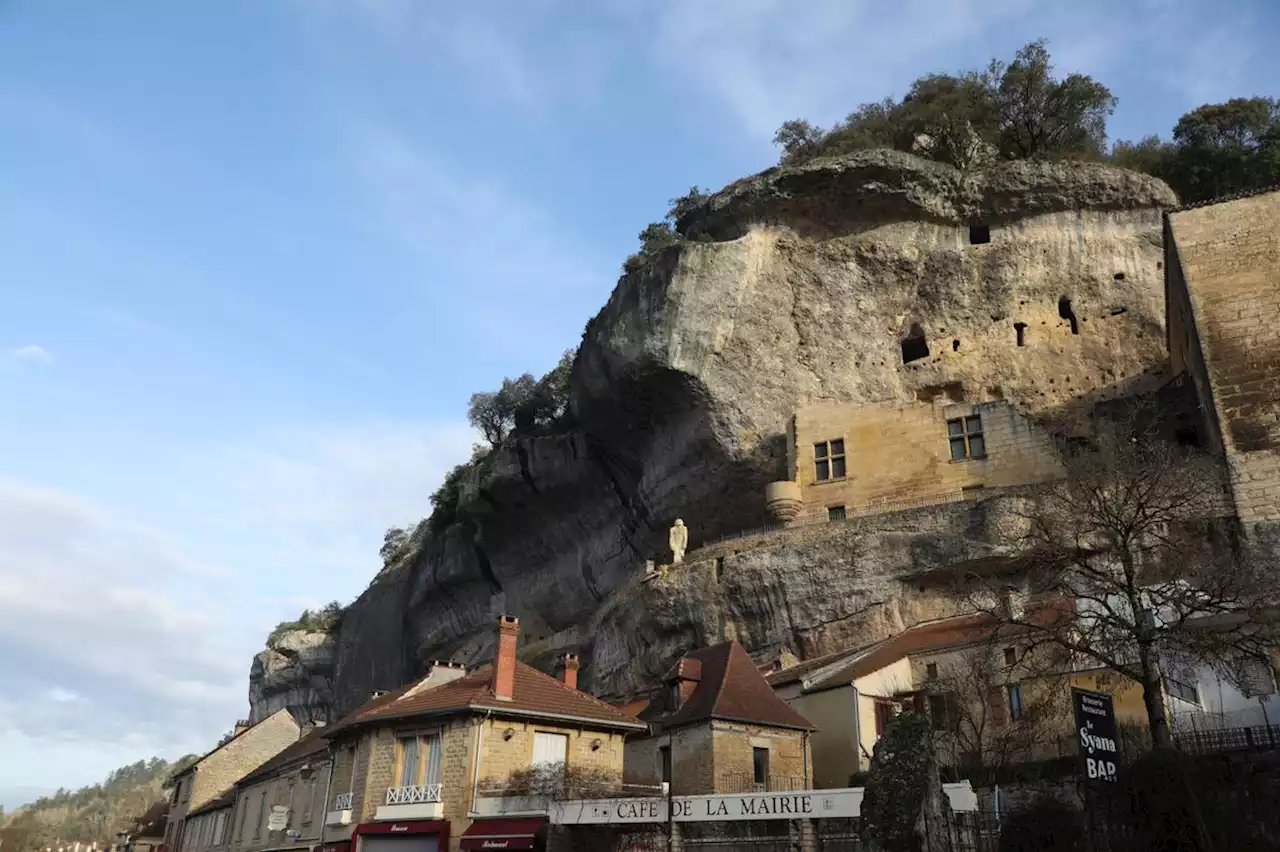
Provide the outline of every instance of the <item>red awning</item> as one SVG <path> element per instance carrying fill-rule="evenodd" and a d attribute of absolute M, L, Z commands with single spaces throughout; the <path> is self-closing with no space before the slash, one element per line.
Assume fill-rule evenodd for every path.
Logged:
<path fill-rule="evenodd" d="M 527 818 L 483 819 L 474 821 L 460 838 L 462 850 L 530 850 L 535 848 L 535 838 L 546 823 L 546 819 L 541 817 Z"/>

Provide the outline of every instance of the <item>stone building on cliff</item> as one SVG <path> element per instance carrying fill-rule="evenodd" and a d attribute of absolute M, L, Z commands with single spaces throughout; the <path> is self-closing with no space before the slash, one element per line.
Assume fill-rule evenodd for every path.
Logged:
<path fill-rule="evenodd" d="M 690 651 L 734 638 L 755 658 L 791 654 L 806 660 L 882 640 L 919 623 L 958 614 L 953 598 L 919 579 L 932 572 L 1009 556 L 1000 531 L 1014 509 L 1008 491 L 1056 477 L 1061 447 L 1088 439 L 1093 412 L 1131 400 L 1155 399 L 1184 413 L 1196 428 L 1179 427 L 1179 439 L 1217 449 L 1231 473 L 1236 511 L 1264 539 L 1276 520 L 1277 363 L 1275 193 L 1179 211 L 1173 192 L 1153 178 L 1097 164 L 1013 162 L 967 173 L 897 152 L 871 151 L 771 169 L 731 184 L 680 219 L 684 240 L 620 279 L 607 304 L 588 325 L 570 379 L 571 424 L 554 433 L 512 436 L 462 480 L 455 522 L 429 533 L 424 528 L 351 606 L 317 660 L 326 679 L 320 691 L 303 656 L 262 666 L 252 688 L 256 708 L 332 700 L 334 718 L 358 707 L 371 691 L 425 676 L 435 658 L 474 663 L 494 656 L 493 616 L 508 611 L 521 619 L 524 658 L 545 668 L 567 652 L 581 655 L 592 692 L 609 696 L 635 694 Z M 644 562 L 663 559 L 669 527 L 678 516 L 690 526 L 690 550 L 679 568 L 646 581 Z"/>

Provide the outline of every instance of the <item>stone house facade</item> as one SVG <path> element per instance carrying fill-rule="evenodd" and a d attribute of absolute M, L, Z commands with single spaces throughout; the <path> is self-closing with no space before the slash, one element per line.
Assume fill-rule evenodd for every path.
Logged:
<path fill-rule="evenodd" d="M 325 814 L 325 798 L 329 787 L 330 763 L 328 743 L 323 739 L 323 727 L 315 727 L 308 730 L 298 741 L 236 784 L 233 811 L 229 818 L 223 845 L 213 852 L 260 852 L 264 850 L 309 850 L 320 843 Z"/>
<path fill-rule="evenodd" d="M 626 739 L 625 782 L 652 787 L 669 783 L 671 794 L 680 795 L 807 789 L 812 785 L 809 740 L 813 728 L 809 721 L 777 697 L 739 642 L 734 641 L 688 653 L 673 666 L 657 693 L 627 708 L 649 725 L 647 733 Z"/>
<path fill-rule="evenodd" d="M 988 613 L 971 613 L 918 624 L 895 636 L 862 649 L 832 655 L 768 675 L 777 694 L 819 726 L 813 737 L 815 786 L 829 788 L 852 786 L 853 776 L 869 768 L 871 755 L 891 715 L 902 707 L 927 715 L 938 731 L 939 759 L 956 766 L 975 760 L 990 765 L 1058 757 L 1071 733 L 1070 687 L 1112 693 L 1118 721 L 1136 730 L 1147 726 L 1140 684 L 1106 669 L 1081 669 L 1049 655 L 1052 651 L 1028 638 L 1030 628 L 1003 622 Z M 1171 715 L 1203 712 L 1195 686 L 1166 679 L 1164 699 Z M 1072 602 L 1060 601 L 1036 604 L 1026 610 L 1027 623 L 1047 627 L 1075 616 Z"/>
<path fill-rule="evenodd" d="M 960 391 L 954 388 L 952 397 L 941 391 L 935 398 L 908 405 L 860 405 L 825 403 L 806 406 L 795 413 L 788 426 L 787 481 L 771 484 L 766 497 L 775 521 L 839 520 L 855 514 L 981 496 L 995 489 L 1045 482 L 1061 475 L 1060 451 L 1048 431 L 1006 402 L 964 403 Z"/>
<path fill-rule="evenodd" d="M 253 726 L 238 725 L 228 739 L 187 767 L 171 775 L 165 785 L 172 789 L 165 843 L 170 850 L 183 850 L 186 818 L 188 813 L 200 810 L 229 791 L 236 782 L 298 740 L 302 727 L 287 710 L 281 710 Z"/>
<path fill-rule="evenodd" d="M 470 672 L 451 663 L 436 663 L 422 680 L 374 698 L 323 733 L 333 753 L 333 772 L 322 843 L 335 849 L 369 850 L 393 843 L 387 832 L 414 837 L 416 851 L 468 848 L 468 834 L 499 829 L 518 815 L 521 829 L 545 821 L 545 802 L 532 801 L 527 789 L 511 787 L 510 779 L 536 767 L 585 772 L 611 785 L 622 782 L 625 735 L 644 731 L 645 725 L 576 688 L 578 659 L 570 654 L 558 680 L 517 661 L 518 620 L 504 616 L 499 622 L 497 653 L 494 663 Z"/>

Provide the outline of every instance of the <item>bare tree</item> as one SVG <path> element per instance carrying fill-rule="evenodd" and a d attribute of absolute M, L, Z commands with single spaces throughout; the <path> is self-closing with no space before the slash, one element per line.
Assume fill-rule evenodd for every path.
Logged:
<path fill-rule="evenodd" d="M 1025 644 L 1009 636 L 998 642 L 994 636 L 990 640 L 958 652 L 940 665 L 937 679 L 929 683 L 928 692 L 942 697 L 946 718 L 935 742 L 949 765 L 970 772 L 992 772 L 1045 757 L 1065 731 L 1064 722 L 1068 719 L 1066 697 L 1068 688 L 1066 655 L 1055 645 L 1040 643 Z M 1012 650 L 1011 658 L 1006 658 L 1005 648 Z"/>
<path fill-rule="evenodd" d="M 1197 661 L 1228 669 L 1243 655 L 1262 657 L 1275 638 L 1273 613 L 1278 586 L 1242 546 L 1225 495 L 1222 468 L 1211 457 L 1162 439 L 1157 424 L 1140 411 L 1099 432 L 1095 446 L 1065 458 L 1065 478 L 1028 496 L 1016 514 L 1013 545 L 1021 552 L 1026 589 L 1039 596 L 1076 602 L 1072 617 L 1038 624 L 1015 607 L 993 603 L 1007 587 L 995 587 L 990 576 L 965 578 L 984 593 L 974 601 L 1004 621 L 1025 625 L 1030 635 L 1071 652 L 1077 666 L 1109 668 L 1141 684 L 1153 745 L 1158 748 L 1173 746 L 1164 698 L 1162 667 L 1194 665 Z"/>

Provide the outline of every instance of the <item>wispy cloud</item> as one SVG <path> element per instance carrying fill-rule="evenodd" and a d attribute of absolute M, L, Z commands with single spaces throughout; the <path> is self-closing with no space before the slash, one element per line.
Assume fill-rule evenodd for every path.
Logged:
<path fill-rule="evenodd" d="M 389 130 L 365 133 L 354 165 L 368 190 L 370 202 L 397 239 L 418 256 L 423 265 L 424 283 L 438 298 L 450 293 L 467 296 L 449 301 L 454 318 L 491 348 L 518 345 L 528 352 L 529 336 L 516 343 L 513 335 L 495 334 L 494 329 L 547 329 L 558 338 L 552 349 L 560 349 L 569 338 L 558 334 L 563 326 L 579 319 L 567 319 L 559 308 L 562 298 L 596 288 L 601 281 L 600 264 L 564 232 L 549 215 L 512 192 L 495 177 L 448 167 L 424 148 Z"/>
<path fill-rule="evenodd" d="M 38 365 L 42 366 L 52 364 L 54 360 L 53 354 L 42 346 L 35 344 L 27 344 L 9 350 L 8 357 L 12 362 L 23 364 Z"/>
<path fill-rule="evenodd" d="M 157 748 L 215 732 L 238 712 L 243 701 L 244 647 L 218 641 L 214 628 L 225 616 L 214 602 L 221 578 L 191 569 L 196 565 L 163 537 L 108 509 L 65 492 L 0 479 L 0 696 L 0 732 L 14 732 L 23 736 L 92 741 L 138 735 Z"/>

